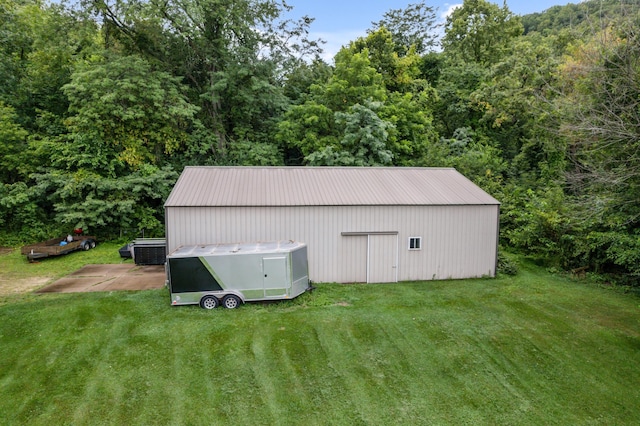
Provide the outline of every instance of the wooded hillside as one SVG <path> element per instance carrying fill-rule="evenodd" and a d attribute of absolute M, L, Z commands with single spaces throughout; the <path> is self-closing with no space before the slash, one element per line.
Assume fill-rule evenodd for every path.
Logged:
<path fill-rule="evenodd" d="M 294 21 L 285 19 L 290 8 L 281 0 L 102 0 L 52 4 L 36 0 L 0 0 L 0 244 L 11 244 L 49 237 L 79 227 L 107 238 L 125 230 L 150 236 L 163 234 L 162 204 L 184 165 L 453 166 L 502 202 L 501 245 L 523 251 L 559 268 L 614 274 L 628 284 L 640 284 L 640 6 L 636 0 L 591 0 L 521 17 L 486 0 L 467 0 L 448 17 L 440 40 L 435 10 L 424 2 L 389 11 L 370 27 L 368 35 L 345 46 L 329 65 L 320 58 L 322 42 L 308 38 L 313 16 Z"/>

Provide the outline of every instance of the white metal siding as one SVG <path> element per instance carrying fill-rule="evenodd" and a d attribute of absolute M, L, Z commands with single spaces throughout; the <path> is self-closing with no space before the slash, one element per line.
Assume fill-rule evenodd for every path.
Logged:
<path fill-rule="evenodd" d="M 465 205 L 461 206 L 348 206 L 270 207 L 166 207 L 167 249 L 169 253 L 181 245 L 280 240 L 293 240 L 306 243 L 308 248 L 310 279 L 319 282 L 366 282 L 366 272 L 362 265 L 367 255 L 366 237 L 344 236 L 344 232 L 397 232 L 398 245 L 397 262 L 397 280 L 402 281 L 493 276 L 495 272 L 499 205 Z M 422 237 L 422 250 L 408 251 L 408 237 Z"/>

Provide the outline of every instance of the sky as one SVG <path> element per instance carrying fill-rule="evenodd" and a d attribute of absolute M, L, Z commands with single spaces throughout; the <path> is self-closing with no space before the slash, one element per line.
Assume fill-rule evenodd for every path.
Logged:
<path fill-rule="evenodd" d="M 394 9 L 404 9 L 410 4 L 419 3 L 419 0 L 287 0 L 287 4 L 294 7 L 291 13 L 291 18 L 299 18 L 306 15 L 315 19 L 310 28 L 312 39 L 322 39 L 327 42 L 322 46 L 325 51 L 323 58 L 330 62 L 340 47 L 366 34 L 366 30 L 372 27 L 371 23 L 381 20 L 385 12 Z M 516 14 L 521 15 L 543 11 L 555 5 L 565 5 L 569 3 L 579 3 L 580 0 L 507 0 L 507 7 Z M 424 2 L 435 9 L 440 20 L 444 21 L 447 14 L 454 6 L 462 4 L 462 0 L 428 0 Z M 488 0 L 500 6 L 504 5 L 502 0 Z"/>

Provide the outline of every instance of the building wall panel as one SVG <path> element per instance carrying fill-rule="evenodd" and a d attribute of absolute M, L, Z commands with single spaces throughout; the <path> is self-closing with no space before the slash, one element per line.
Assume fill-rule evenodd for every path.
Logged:
<path fill-rule="evenodd" d="M 265 207 L 166 207 L 167 249 L 169 253 L 180 245 L 279 240 L 294 240 L 306 243 L 308 247 L 310 278 L 318 282 L 362 282 L 366 280 L 366 246 L 366 236 L 344 236 L 342 233 L 397 232 L 397 276 L 399 281 L 478 277 L 495 275 L 499 207 L 495 205 L 466 205 L 462 206 L 349 206 Z M 408 237 L 422 237 L 422 250 L 408 250 Z"/>

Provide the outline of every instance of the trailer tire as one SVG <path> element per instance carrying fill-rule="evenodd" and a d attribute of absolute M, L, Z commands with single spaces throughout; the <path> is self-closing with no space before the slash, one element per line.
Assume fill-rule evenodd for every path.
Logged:
<path fill-rule="evenodd" d="M 89 239 L 87 240 L 82 241 L 81 245 L 81 249 L 85 251 L 87 251 L 96 247 L 96 243 L 95 240 Z"/>
<path fill-rule="evenodd" d="M 218 299 L 214 296 L 208 295 L 209 296 L 205 296 L 201 299 L 200 304 L 201 308 L 206 309 L 215 309 L 219 304 L 219 303 Z"/>
<path fill-rule="evenodd" d="M 234 309 L 238 307 L 241 303 L 241 301 L 238 296 L 232 295 L 227 295 L 223 298 L 222 302 L 223 306 L 228 309 Z"/>

